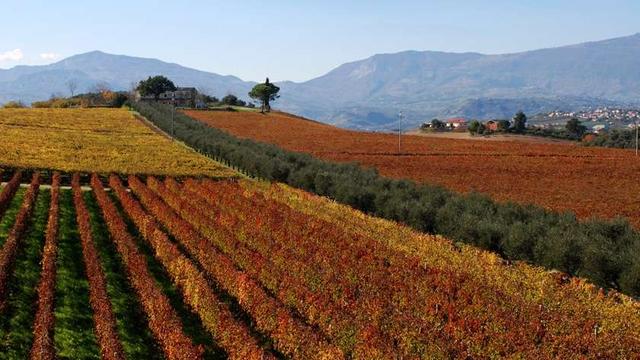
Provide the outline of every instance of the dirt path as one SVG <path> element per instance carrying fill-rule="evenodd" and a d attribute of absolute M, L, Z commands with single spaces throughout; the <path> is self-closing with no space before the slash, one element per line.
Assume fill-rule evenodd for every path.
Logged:
<path fill-rule="evenodd" d="M 89 186 L 81 186 L 81 190 L 84 191 L 89 192 L 87 191 L 92 191 L 92 188 Z M 42 189 L 51 189 L 51 185 L 45 184 L 41 184 L 39 188 Z M 59 188 L 62 190 L 72 190 L 72 186 L 60 186 Z M 21 183 L 20 186 L 22 188 L 26 188 L 30 187 L 30 183 Z M 6 186 L 8 182 L 2 182 L 1 184 L 0 182 L 0 186 Z M 107 187 L 104 187 L 105 191 L 111 191 L 111 189 Z M 131 191 L 128 188 L 127 191 Z"/>

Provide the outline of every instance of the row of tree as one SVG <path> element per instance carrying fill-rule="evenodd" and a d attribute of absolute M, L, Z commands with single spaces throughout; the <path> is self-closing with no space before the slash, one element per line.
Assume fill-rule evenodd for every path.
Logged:
<path fill-rule="evenodd" d="M 525 113 L 521 111 L 514 115 L 511 121 L 505 120 L 493 120 L 496 124 L 496 129 L 490 129 L 483 123 L 476 120 L 469 122 L 468 131 L 473 134 L 486 134 L 496 132 L 508 132 L 513 133 L 556 138 L 574 140 L 581 140 L 587 131 L 587 127 L 577 118 L 573 118 L 568 121 L 563 129 L 549 129 L 528 127 L 527 124 L 528 119 Z"/>
<path fill-rule="evenodd" d="M 585 144 L 591 146 L 597 146 L 613 148 L 632 149 L 636 147 L 638 134 L 635 129 L 631 130 L 614 129 L 598 136 L 593 140 Z"/>
<path fill-rule="evenodd" d="M 496 202 L 485 196 L 477 194 L 461 195 L 440 187 L 381 177 L 375 170 L 362 168 L 355 164 L 346 164 L 323 161 L 306 154 L 287 151 L 276 146 L 238 138 L 181 114 L 176 114 L 175 136 L 187 144 L 212 157 L 242 169 L 250 175 L 273 181 L 282 182 L 335 200 L 376 216 L 404 223 L 421 231 L 441 234 L 455 241 L 471 244 L 497 252 L 510 259 L 521 260 L 584 277 L 601 286 L 618 289 L 628 294 L 640 296 L 640 235 L 625 220 L 579 222 L 573 214 L 552 212 L 539 207 Z M 134 103 L 134 108 L 166 132 L 171 128 L 171 108 L 160 104 Z"/>
<path fill-rule="evenodd" d="M 33 102 L 31 105 L 32 108 L 77 108 L 100 107 L 122 107 L 128 100 L 128 93 L 124 92 L 114 92 L 110 90 L 98 93 L 89 93 L 79 94 L 69 98 L 54 96 L 47 100 Z M 1 106 L 4 108 L 27 108 L 28 105 L 20 101 L 11 101 Z"/>
<path fill-rule="evenodd" d="M 468 130 L 471 134 L 486 134 L 494 132 L 510 132 L 522 134 L 527 130 L 527 117 L 525 113 L 520 111 L 515 114 L 511 121 L 505 120 L 493 120 L 493 122 L 497 124 L 495 129 L 489 129 L 486 124 L 476 120 L 474 120 L 469 123 Z"/>

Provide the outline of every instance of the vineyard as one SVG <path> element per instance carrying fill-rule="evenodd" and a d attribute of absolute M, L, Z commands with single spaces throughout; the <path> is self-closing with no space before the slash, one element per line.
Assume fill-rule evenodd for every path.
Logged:
<path fill-rule="evenodd" d="M 250 113 L 187 111 L 187 115 L 237 136 L 275 144 L 291 151 L 306 152 L 323 159 L 342 162 L 355 162 L 378 169 L 381 175 L 396 178 L 407 178 L 431 184 L 438 184 L 458 192 L 478 192 L 487 194 L 499 201 L 513 201 L 525 204 L 533 203 L 552 210 L 574 212 L 582 219 L 594 217 L 606 218 L 625 217 L 636 227 L 640 226 L 640 202 L 635 200 L 640 187 L 636 181 L 636 175 L 640 169 L 640 164 L 631 151 L 599 148 L 586 148 L 575 145 L 493 141 L 489 142 L 407 136 L 402 137 L 402 153 L 398 156 L 398 139 L 397 135 L 349 131 L 280 113 L 266 115 Z"/>
<path fill-rule="evenodd" d="M 161 135 L 138 119 L 129 111 L 122 109 L 0 109 L 0 161 L 3 166 L 9 167 L 109 173 L 114 172 L 129 174 L 187 175 L 191 176 L 202 175 L 213 177 L 222 177 L 235 176 L 233 171 L 200 155 L 194 151 Z"/>
<path fill-rule="evenodd" d="M 436 236 L 422 234 L 392 222 L 375 218 L 334 202 L 284 185 L 234 179 L 224 180 L 127 175 L 105 176 L 18 171 L 3 174 L 7 181 L 0 194 L 0 359 L 107 358 L 195 359 L 202 358 L 260 359 L 283 358 L 295 359 L 482 358 L 565 358 L 630 359 L 636 357 L 640 342 L 640 307 L 637 302 L 617 292 L 606 293 L 582 280 L 520 263 L 509 263 L 495 255 Z"/>

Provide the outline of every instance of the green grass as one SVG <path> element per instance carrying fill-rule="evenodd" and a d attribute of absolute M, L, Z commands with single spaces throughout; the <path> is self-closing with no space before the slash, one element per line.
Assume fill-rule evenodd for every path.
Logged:
<path fill-rule="evenodd" d="M 0 220 L 0 246 L 4 245 L 4 243 L 9 233 L 15 222 L 18 213 L 21 207 L 21 204 L 25 194 L 26 190 L 21 188 L 16 193 L 14 197 L 11 202 L 10 206 Z"/>
<path fill-rule="evenodd" d="M 94 332 L 93 314 L 89 300 L 89 287 L 82 258 L 82 248 L 77 227 L 72 195 L 71 190 L 61 190 L 60 197 L 60 219 L 59 244 L 57 262 L 56 295 L 54 341 L 57 353 L 58 359 L 100 359 L 100 352 Z"/>
<path fill-rule="evenodd" d="M 134 359 L 162 359 L 162 352 L 149 329 L 145 314 L 135 292 L 128 281 L 124 265 L 114 243 L 110 239 L 108 229 L 102 218 L 101 211 L 92 192 L 84 192 L 84 199 L 90 214 L 93 239 L 100 256 L 107 283 L 107 290 L 117 322 L 118 333 L 127 358 Z"/>
<path fill-rule="evenodd" d="M 54 341 L 58 359 L 100 359 L 100 352 L 94 332 L 93 314 L 89 300 L 89 285 L 86 277 L 72 194 L 70 190 L 60 190 L 60 222 L 56 282 L 56 295 Z M 50 191 L 42 190 L 38 198 L 31 224 L 17 254 L 14 274 L 9 282 L 10 290 L 7 309 L 0 316 L 0 359 L 23 359 L 28 357 L 33 339 L 33 324 L 37 302 L 37 285 L 40 278 L 42 250 L 50 201 Z M 107 283 L 107 289 L 117 321 L 118 330 L 127 358 L 134 359 L 163 359 L 162 352 L 150 331 L 142 308 L 127 278 L 123 263 L 109 235 L 93 193 L 88 192 L 83 195 L 90 214 L 94 241 L 100 256 Z M 206 359 L 226 359 L 226 354 L 216 344 L 197 316 L 183 300 L 180 291 L 173 284 L 169 275 L 155 258 L 149 245 L 140 237 L 135 226 L 127 217 L 123 215 L 140 249 L 145 256 L 151 273 L 182 319 L 184 331 L 195 343 L 204 346 Z M 13 224 L 25 193 L 25 189 L 20 189 L 0 223 L 0 241 L 4 242 Z M 117 199 L 112 197 L 119 210 L 124 214 Z"/>
<path fill-rule="evenodd" d="M 44 242 L 44 236 L 47 222 L 50 197 L 50 191 L 42 190 L 37 199 L 30 225 L 18 248 L 12 274 L 8 284 L 9 289 L 7 301 L 7 307 L 0 317 L 0 359 L 23 359 L 28 358 L 33 339 L 33 324 L 37 299 L 37 287 L 40 276 L 41 268 L 40 264 Z"/>
<path fill-rule="evenodd" d="M 170 276 L 165 270 L 159 261 L 155 259 L 153 249 L 142 238 L 133 222 L 128 219 L 116 197 L 110 194 L 113 202 L 114 202 L 128 225 L 129 232 L 136 237 L 138 247 L 145 256 L 147 260 L 147 264 L 151 273 L 154 277 L 157 283 L 162 289 L 181 318 L 184 331 L 192 339 L 195 344 L 202 345 L 205 350 L 204 355 L 206 359 L 226 359 L 226 353 L 216 345 L 210 334 L 204 327 L 201 321 L 197 315 L 191 311 L 189 305 L 184 302 L 181 292 L 173 283 Z"/>

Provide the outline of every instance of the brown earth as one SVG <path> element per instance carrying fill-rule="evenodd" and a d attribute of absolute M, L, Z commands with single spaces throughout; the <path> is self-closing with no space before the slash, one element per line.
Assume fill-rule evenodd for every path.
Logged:
<path fill-rule="evenodd" d="M 411 135 L 402 137 L 402 152 L 398 155 L 398 136 L 393 134 L 350 131 L 281 113 L 263 114 L 258 113 L 187 111 L 188 115 L 238 136 L 275 144 L 292 151 L 305 152 L 327 160 L 347 162 L 356 161 L 365 166 L 377 168 L 382 175 L 397 178 L 407 178 L 430 184 L 438 184 L 462 193 L 474 191 L 488 194 L 498 201 L 513 201 L 526 204 L 531 203 L 559 211 L 574 211 L 580 218 L 601 217 L 626 217 L 636 226 L 640 226 L 640 183 L 637 178 L 640 173 L 640 160 L 629 150 L 581 147 L 578 143 L 521 141 L 482 141 Z"/>

